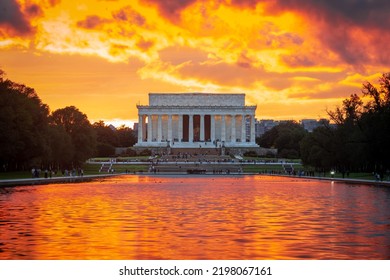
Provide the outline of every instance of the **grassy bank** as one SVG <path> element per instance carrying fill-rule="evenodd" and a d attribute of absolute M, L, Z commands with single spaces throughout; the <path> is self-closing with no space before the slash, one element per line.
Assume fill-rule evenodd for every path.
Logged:
<path fill-rule="evenodd" d="M 142 172 L 146 172 L 148 169 L 148 165 L 120 164 L 122 165 L 114 165 L 115 173 L 126 173 L 126 171 L 129 173 Z M 17 179 L 21 179 L 32 178 L 31 171 L 16 171 L 14 172 L 0 172 L 0 180 Z M 103 174 L 99 172 L 101 165 L 97 164 L 87 164 L 87 163 L 83 165 L 83 169 L 84 175 L 92 175 Z M 63 177 L 62 170 L 56 173 L 58 174 L 53 174 L 53 177 Z M 40 176 L 42 179 L 44 176 L 44 172 L 41 171 Z"/>
<path fill-rule="evenodd" d="M 262 174 L 271 173 L 284 173 L 284 170 L 282 164 L 246 164 L 242 166 L 242 168 L 244 173 L 258 173 Z M 135 173 L 146 172 L 148 171 L 148 165 L 144 164 L 114 164 L 113 166 L 116 173 L 127 173 L 131 174 Z M 15 179 L 20 179 L 31 178 L 31 171 L 18 171 L 16 172 L 0 172 L 0 180 Z M 101 164 L 97 164 L 85 163 L 83 166 L 83 170 L 85 175 L 92 175 L 103 174 L 99 172 Z M 345 178 L 355 179 L 372 180 L 376 180 L 375 176 L 371 173 L 351 173 L 347 176 L 345 173 Z M 329 172 L 323 173 L 315 172 L 313 176 L 320 177 L 324 177 L 331 178 L 332 176 Z M 308 171 L 304 166 L 299 164 L 295 164 L 293 168 L 297 171 Z M 332 178 L 343 178 L 342 173 L 335 173 Z M 63 177 L 61 170 L 58 174 L 53 175 L 53 177 Z M 389 181 L 390 179 L 386 174 L 384 180 Z M 41 171 L 40 178 L 44 177 L 44 173 Z"/>

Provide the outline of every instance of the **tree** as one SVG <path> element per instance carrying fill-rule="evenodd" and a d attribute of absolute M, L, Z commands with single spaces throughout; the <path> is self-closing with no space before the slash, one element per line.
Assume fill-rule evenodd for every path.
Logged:
<path fill-rule="evenodd" d="M 0 138 L 0 162 L 3 168 L 7 170 L 25 169 L 30 167 L 30 165 L 41 165 L 44 155 L 48 152 L 49 148 L 47 144 L 47 130 L 49 109 L 47 105 L 43 104 L 34 89 L 21 84 L 16 83 L 4 78 L 4 72 L 0 69 L 0 131 L 3 132 Z"/>
<path fill-rule="evenodd" d="M 289 158 L 300 158 L 300 148 L 299 143 L 306 133 L 303 127 L 299 124 L 293 121 L 287 121 L 289 122 L 282 123 L 274 127 L 270 130 L 265 133 L 259 140 L 260 146 L 268 148 L 278 148 L 278 156 Z"/>
<path fill-rule="evenodd" d="M 63 127 L 51 124 L 48 128 L 48 136 L 50 148 L 50 152 L 47 154 L 46 159 L 45 165 L 49 167 L 54 170 L 58 170 L 62 169 L 66 167 L 70 167 L 72 163 L 74 155 L 74 149 L 70 135 L 67 133 Z"/>
<path fill-rule="evenodd" d="M 334 129 L 324 126 L 322 126 L 315 129 L 312 133 L 308 133 L 300 142 L 301 156 L 302 161 L 304 165 L 309 165 L 314 166 L 318 170 L 329 170 L 335 165 L 334 150 L 335 145 L 333 144 L 334 140 Z"/>
<path fill-rule="evenodd" d="M 75 165 L 79 165 L 87 159 L 93 156 L 95 152 L 96 146 L 96 135 L 86 115 L 81 112 L 74 106 L 70 106 L 62 109 L 59 109 L 53 112 L 51 116 L 51 123 L 58 126 L 62 127 L 69 136 L 70 136 L 72 145 L 74 150 L 73 155 L 72 163 Z"/>
<path fill-rule="evenodd" d="M 137 143 L 137 138 L 135 135 L 134 131 L 130 128 L 123 125 L 117 129 L 117 133 L 119 141 L 119 143 L 118 143 L 120 147 L 130 147 Z"/>
<path fill-rule="evenodd" d="M 93 124 L 93 128 L 96 134 L 97 138 L 97 144 L 96 153 L 95 155 L 99 157 L 107 157 L 114 156 L 115 154 L 115 147 L 118 146 L 118 137 L 116 129 L 109 126 L 105 125 L 104 121 L 100 121 Z"/>
<path fill-rule="evenodd" d="M 330 134 L 324 134 L 324 131 L 316 129 L 312 134 L 305 137 L 301 144 L 302 159 L 304 163 L 317 167 L 332 168 L 337 168 L 342 172 L 346 170 L 367 171 L 373 171 L 378 173 L 383 177 L 384 173 L 390 169 L 390 73 L 385 73 L 379 80 L 379 89 L 368 82 L 364 83 L 362 89 L 363 96 L 369 99 L 365 104 L 358 94 L 353 94 L 348 98 L 343 101 L 341 106 L 336 108 L 336 110 L 328 112 L 329 116 L 336 124 L 336 128 L 332 129 Z M 328 164 L 324 165 L 323 160 L 327 160 Z M 326 145 L 322 144 L 326 140 Z"/>
<path fill-rule="evenodd" d="M 95 131 L 98 143 L 105 143 L 115 147 L 118 146 L 118 139 L 117 130 L 111 126 L 107 126 L 104 122 L 105 121 L 98 121 L 100 122 L 96 122 L 92 125 L 94 130 Z"/>

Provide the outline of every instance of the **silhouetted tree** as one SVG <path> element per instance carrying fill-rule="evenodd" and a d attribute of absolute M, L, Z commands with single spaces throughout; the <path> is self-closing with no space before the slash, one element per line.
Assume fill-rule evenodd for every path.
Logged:
<path fill-rule="evenodd" d="M 93 124 L 93 128 L 96 134 L 97 138 L 96 156 L 101 157 L 107 157 L 114 156 L 115 154 L 115 149 L 118 145 L 118 137 L 116 129 L 109 126 L 105 125 L 104 121 L 100 121 Z"/>
<path fill-rule="evenodd" d="M 118 143 L 120 147 L 130 147 L 137 143 L 137 139 L 133 130 L 130 128 L 123 125 L 117 129 L 117 133 L 119 141 L 119 143 Z"/>
<path fill-rule="evenodd" d="M 336 127 L 329 130 L 326 135 L 322 129 L 317 129 L 303 139 L 301 146 L 302 159 L 305 164 L 311 165 L 316 167 L 331 168 L 336 168 L 343 173 L 345 170 L 368 171 L 373 171 L 378 173 L 383 177 L 384 173 L 390 169 L 390 73 L 384 73 L 379 81 L 379 89 L 368 82 L 363 84 L 362 92 L 363 96 L 370 99 L 364 104 L 363 99 L 356 94 L 353 94 L 348 98 L 343 101 L 341 106 L 327 113 L 335 123 Z M 322 164 L 325 160 L 326 165 Z"/>
<path fill-rule="evenodd" d="M 4 78 L 4 72 L 0 69 L 0 129 L 1 133 L 0 142 L 0 162 L 3 170 L 25 169 L 30 167 L 30 165 L 40 165 L 45 154 L 49 149 L 46 136 L 49 110 L 47 105 L 43 104 L 34 89 L 21 84 L 16 83 Z"/>
<path fill-rule="evenodd" d="M 95 152 L 96 144 L 96 135 L 86 115 L 81 112 L 74 106 L 70 106 L 62 109 L 59 109 L 53 112 L 51 116 L 51 120 L 53 124 L 63 127 L 67 134 L 70 136 L 72 144 L 74 150 L 73 155 L 73 165 L 79 165 L 87 159 L 93 156 Z"/>
<path fill-rule="evenodd" d="M 265 133 L 262 137 L 260 137 L 258 142 L 261 147 L 270 148 L 278 148 L 278 156 L 289 158 L 300 158 L 300 148 L 299 143 L 304 136 L 305 136 L 306 132 L 302 126 L 296 122 L 292 121 L 287 122 L 281 123 Z"/>

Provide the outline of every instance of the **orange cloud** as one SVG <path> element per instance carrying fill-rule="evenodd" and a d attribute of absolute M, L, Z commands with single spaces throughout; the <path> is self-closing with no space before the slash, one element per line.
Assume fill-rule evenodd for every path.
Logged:
<path fill-rule="evenodd" d="M 92 16 L 87 16 L 87 18 L 83 20 L 77 22 L 77 26 L 82 28 L 89 29 L 95 29 L 100 27 L 106 23 L 109 23 L 110 21 L 106 19 L 100 18 L 99 16 L 95 15 L 90 15 Z"/>
<path fill-rule="evenodd" d="M 323 104 L 335 103 L 348 95 L 364 81 L 386 71 L 390 61 L 389 35 L 390 21 L 390 4 L 384 0 L 339 1 L 271 0 L 190 0 L 180 1 L 134 0 L 130 2 L 126 0 L 109 1 L 97 0 L 61 1 L 57 0 L 3 0 L 0 5 L 0 48 L 12 58 L 2 61 L 1 68 L 23 69 L 17 62 L 21 56 L 11 52 L 16 50 L 47 58 L 60 56 L 71 57 L 84 57 L 105 63 L 122 79 L 110 87 L 96 89 L 99 97 L 112 94 L 118 99 L 137 94 L 137 100 L 145 101 L 149 91 L 245 92 L 250 103 L 265 104 L 279 108 L 286 106 L 291 114 L 298 115 L 292 109 L 294 104 L 301 109 L 309 105 L 307 112 L 312 112 Z M 32 78 L 32 74 L 39 73 L 41 65 L 35 64 L 31 74 L 22 76 L 21 82 L 29 84 L 29 79 L 43 88 L 44 93 L 54 89 L 53 85 L 46 87 Z M 131 105 L 121 102 L 115 104 L 117 111 L 126 112 Z M 83 91 L 89 88 L 75 74 L 67 83 L 82 83 Z M 115 110 L 106 113 L 105 119 L 114 118 Z M 135 67 L 128 74 L 120 65 Z M 77 64 L 74 60 L 68 71 L 75 71 Z M 94 99 L 93 103 L 98 107 L 105 102 Z M 136 111 L 134 107 L 130 118 L 136 119 Z M 276 111 L 267 107 L 269 116 Z M 87 102 L 87 94 L 79 101 Z"/>
<path fill-rule="evenodd" d="M 24 36 L 29 34 L 33 32 L 33 28 L 29 21 L 29 16 L 33 16 L 41 13 L 39 6 L 33 4 L 26 7 L 24 11 L 17 1 L 13 0 L 3 0 L 0 4 L 0 27 L 2 27 L 2 31 L 0 28 L 0 37 L 13 36 Z"/>

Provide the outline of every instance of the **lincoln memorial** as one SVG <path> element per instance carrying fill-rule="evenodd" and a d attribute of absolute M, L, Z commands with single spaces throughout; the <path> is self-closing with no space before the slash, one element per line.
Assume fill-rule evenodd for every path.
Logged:
<path fill-rule="evenodd" d="M 137 105 L 139 117 L 138 130 L 138 140 L 137 147 L 207 148 L 220 147 L 259 147 L 255 142 L 255 111 L 257 106 L 245 106 L 245 94 L 222 94 L 200 93 L 182 93 L 178 94 L 168 93 L 149 93 L 149 105 Z"/>

